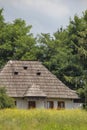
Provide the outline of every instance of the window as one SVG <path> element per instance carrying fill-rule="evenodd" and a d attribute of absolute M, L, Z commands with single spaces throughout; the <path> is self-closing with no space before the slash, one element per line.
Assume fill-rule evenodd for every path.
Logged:
<path fill-rule="evenodd" d="M 81 99 L 74 99 L 73 102 L 76 103 L 81 103 L 82 102 Z"/>
<path fill-rule="evenodd" d="M 16 71 L 15 70 L 14 75 L 18 75 L 18 72 Z"/>
<path fill-rule="evenodd" d="M 63 101 L 58 101 L 58 108 L 65 108 L 65 102 Z"/>
<path fill-rule="evenodd" d="M 52 109 L 54 106 L 54 105 L 53 101 L 47 101 L 47 108 L 48 108 Z"/>
<path fill-rule="evenodd" d="M 39 72 L 37 72 L 37 75 L 41 75 L 41 73 Z"/>
<path fill-rule="evenodd" d="M 41 73 L 38 69 L 36 74 L 39 76 L 41 75 Z"/>
<path fill-rule="evenodd" d="M 28 103 L 28 107 L 29 109 L 36 108 L 36 102 L 34 101 L 29 101 Z"/>

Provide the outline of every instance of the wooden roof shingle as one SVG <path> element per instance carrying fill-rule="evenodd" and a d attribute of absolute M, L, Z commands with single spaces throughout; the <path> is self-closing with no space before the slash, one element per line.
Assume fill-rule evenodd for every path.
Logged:
<path fill-rule="evenodd" d="M 33 84 L 32 86 L 27 89 L 24 95 L 24 97 L 46 97 L 46 96 L 43 91 L 42 91 L 38 85 Z"/>
<path fill-rule="evenodd" d="M 38 61 L 8 61 L 7 63 L 0 73 L 0 86 L 5 86 L 7 90 L 7 94 L 12 97 L 17 97 L 34 96 L 52 98 L 61 98 L 74 99 L 78 98 L 78 96 L 75 91 L 72 90 L 66 86 L 54 75 Z"/>

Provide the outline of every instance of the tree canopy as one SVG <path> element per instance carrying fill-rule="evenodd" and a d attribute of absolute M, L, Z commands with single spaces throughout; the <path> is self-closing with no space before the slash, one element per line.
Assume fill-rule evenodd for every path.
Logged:
<path fill-rule="evenodd" d="M 9 60 L 38 60 L 40 61 L 54 74 L 67 85 L 71 88 L 78 91 L 84 99 L 85 95 L 83 91 L 85 87 L 85 83 L 87 79 L 87 52 L 87 10 L 83 12 L 82 18 L 76 15 L 75 15 L 73 21 L 71 18 L 69 24 L 64 30 L 62 26 L 52 35 L 49 33 L 46 34 L 42 33 L 34 37 L 32 33 L 30 32 L 32 27 L 31 25 L 26 25 L 25 21 L 21 19 L 16 19 L 11 23 L 6 23 L 3 14 L 3 9 L 1 9 L 0 12 L 0 68 L 4 66 L 5 63 Z"/>
<path fill-rule="evenodd" d="M 2 13 L 3 10 L 0 10 L 0 66 L 1 66 L 7 62 L 9 60 L 17 60 L 22 59 L 20 60 L 26 59 L 28 60 L 35 59 L 34 52 L 36 42 L 35 41 L 35 37 L 34 39 L 33 34 L 30 33 L 30 31 L 32 27 L 31 25 L 27 26 L 25 21 L 21 19 L 17 19 L 12 22 L 14 23 L 6 23 L 4 20 Z"/>

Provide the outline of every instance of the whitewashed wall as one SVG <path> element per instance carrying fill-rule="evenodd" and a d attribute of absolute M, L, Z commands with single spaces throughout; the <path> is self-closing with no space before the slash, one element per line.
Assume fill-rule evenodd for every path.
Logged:
<path fill-rule="evenodd" d="M 45 108 L 47 108 L 47 101 L 53 101 L 54 103 L 54 108 L 57 109 L 58 105 L 58 101 L 64 101 L 65 103 L 65 108 L 70 109 L 72 109 L 74 104 L 73 105 L 73 100 L 69 99 L 47 99 L 45 102 Z"/>
<path fill-rule="evenodd" d="M 70 109 L 74 108 L 73 107 L 73 100 L 65 100 L 65 108 Z"/>
<path fill-rule="evenodd" d="M 16 99 L 16 107 L 22 109 L 27 109 L 28 108 L 28 104 L 27 100 L 21 99 Z"/>
<path fill-rule="evenodd" d="M 32 100 L 32 101 L 36 101 L 36 108 L 47 108 L 47 101 L 53 101 L 54 102 L 54 108 L 57 109 L 57 106 L 58 106 L 58 101 L 64 101 L 65 102 L 65 107 L 66 109 L 80 108 L 81 107 L 81 104 L 80 103 L 73 103 L 73 100 L 70 100 L 70 99 L 46 99 L 46 100 Z M 28 101 L 29 101 L 29 99 L 20 99 L 20 98 L 16 99 L 16 103 L 17 103 L 17 108 L 20 108 L 20 109 L 28 109 Z M 31 100 L 30 101 L 31 101 Z"/>
<path fill-rule="evenodd" d="M 37 101 L 36 102 L 36 108 L 44 108 L 44 101 L 39 100 Z"/>
<path fill-rule="evenodd" d="M 84 103 L 74 103 L 73 109 L 74 108 L 82 108 L 83 104 Z"/>
<path fill-rule="evenodd" d="M 47 108 L 47 101 L 53 101 L 54 103 L 54 108 L 57 109 L 58 105 L 58 101 L 64 101 L 65 103 L 65 109 L 71 109 L 75 108 L 79 108 L 83 105 L 80 103 L 74 103 L 72 99 L 47 99 L 45 102 L 45 108 Z"/>
<path fill-rule="evenodd" d="M 35 101 L 36 103 L 36 108 L 44 108 L 44 101 L 42 100 L 34 100 L 24 99 L 19 98 L 15 99 L 16 101 L 16 107 L 20 109 L 28 109 L 28 102 L 31 101 Z"/>

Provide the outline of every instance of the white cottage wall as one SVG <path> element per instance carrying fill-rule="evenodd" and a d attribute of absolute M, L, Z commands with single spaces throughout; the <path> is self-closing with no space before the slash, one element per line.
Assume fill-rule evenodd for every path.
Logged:
<path fill-rule="evenodd" d="M 36 108 L 47 108 L 47 101 L 53 101 L 54 105 L 54 109 L 57 109 L 58 107 L 58 101 L 64 101 L 65 103 L 65 109 L 71 109 L 76 108 L 74 109 L 79 108 L 80 108 L 80 103 L 74 103 L 73 100 L 65 99 L 46 99 L 48 100 L 43 101 L 45 100 L 34 100 L 36 103 Z M 29 100 L 19 98 L 17 99 L 16 100 L 16 104 L 17 108 L 22 109 L 28 109 L 28 102 Z"/>
<path fill-rule="evenodd" d="M 16 99 L 16 104 L 17 108 L 24 109 L 28 109 L 28 104 L 27 100 L 21 99 Z"/>
<path fill-rule="evenodd" d="M 44 108 L 44 101 L 39 100 L 37 101 L 36 102 L 36 108 Z"/>
<path fill-rule="evenodd" d="M 73 105 L 73 100 L 65 100 L 65 108 L 68 109 L 72 109 L 74 104 Z"/>
<path fill-rule="evenodd" d="M 73 107 L 74 109 L 78 108 L 82 108 L 83 104 L 84 103 L 74 103 Z"/>
<path fill-rule="evenodd" d="M 45 106 L 47 106 L 47 101 L 53 101 L 54 104 L 54 109 L 57 109 L 58 108 L 58 101 L 64 101 L 65 102 L 65 109 L 71 109 L 74 108 L 74 103 L 73 103 L 73 100 L 70 99 L 47 99 L 47 101 L 45 102 Z M 47 107 L 44 107 L 47 108 Z M 76 106 L 76 105 L 75 105 Z M 76 108 L 76 107 L 75 107 Z"/>

